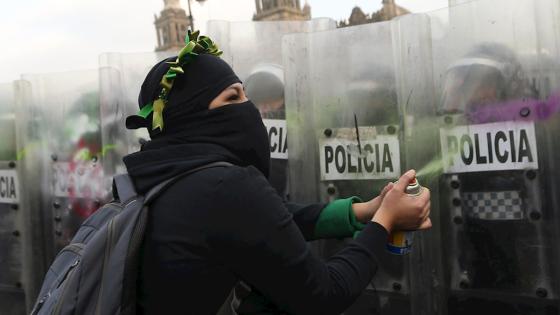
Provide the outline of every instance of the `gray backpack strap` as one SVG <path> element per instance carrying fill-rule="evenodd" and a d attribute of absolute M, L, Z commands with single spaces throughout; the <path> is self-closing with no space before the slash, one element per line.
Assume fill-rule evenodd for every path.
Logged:
<path fill-rule="evenodd" d="M 136 314 L 135 308 L 136 298 L 136 283 L 138 272 L 141 247 L 147 225 L 148 217 L 147 207 L 143 207 L 133 230 L 130 241 L 125 260 L 124 288 L 122 298 L 122 305 L 128 305 L 132 308 L 122 310 L 121 314 Z M 152 188 L 145 196 L 143 205 L 147 205 L 173 184 L 182 178 L 189 175 L 202 170 L 215 167 L 228 167 L 233 165 L 227 162 L 216 162 L 193 169 L 178 175 L 159 184 Z"/>
<path fill-rule="evenodd" d="M 115 176 L 113 180 L 113 184 L 116 191 L 121 202 L 125 202 L 137 196 L 131 177 L 127 174 L 121 174 Z"/>
<path fill-rule="evenodd" d="M 152 188 L 145 196 L 144 203 L 147 204 L 154 200 L 158 195 L 171 185 L 180 179 L 184 177 L 199 171 L 210 168 L 219 167 L 228 167 L 234 165 L 228 162 L 214 162 L 188 171 L 184 173 L 180 174 L 157 185 Z"/>

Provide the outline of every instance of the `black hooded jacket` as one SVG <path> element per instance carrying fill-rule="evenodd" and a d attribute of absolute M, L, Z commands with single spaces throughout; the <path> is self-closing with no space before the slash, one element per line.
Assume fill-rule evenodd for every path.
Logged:
<path fill-rule="evenodd" d="M 142 194 L 163 181 L 201 166 L 220 161 L 229 162 L 235 166 L 205 169 L 180 179 L 163 193 L 150 206 L 139 275 L 139 303 L 141 312 L 148 314 L 215 314 L 237 282 L 241 279 L 288 314 L 338 314 L 348 307 L 367 285 L 377 269 L 376 255 L 383 252 L 388 236 L 384 228 L 374 223 L 368 224 L 355 241 L 325 263 L 309 251 L 306 241 L 312 238 L 317 220 L 325 205 L 286 205 L 265 177 L 269 173 L 270 147 L 267 134 L 258 111 L 250 101 L 209 109 L 210 102 L 228 87 L 241 82 L 231 68 L 222 60 L 214 56 L 202 54 L 183 67 L 185 74 L 177 76 L 162 113 L 164 128 L 151 129 L 153 116 L 132 116 L 127 119 L 127 128 L 147 127 L 153 140 L 144 145 L 141 151 L 125 157 L 124 161 L 138 193 Z M 164 60 L 156 65 L 147 76 L 139 97 L 139 104 L 142 109 L 160 95 L 162 77 L 170 67 Z"/>
<path fill-rule="evenodd" d="M 285 205 L 260 171 L 252 166 L 233 166 L 205 169 L 181 179 L 166 191 L 150 206 L 148 230 L 145 237 L 139 286 L 139 303 L 144 314 L 215 314 L 224 302 L 233 286 L 240 280 L 248 283 L 289 314 L 339 314 L 348 307 L 367 285 L 377 270 L 376 255 L 383 253 L 388 236 L 386 230 L 376 223 L 369 223 L 352 243 L 325 262 L 311 252 L 306 242 L 312 238 L 315 223 L 324 205 Z M 144 193 L 159 182 L 191 169 L 217 161 L 226 161 L 238 165 L 244 165 L 232 154 L 217 145 L 200 143 L 157 147 L 131 154 L 124 161 L 139 193 Z"/>

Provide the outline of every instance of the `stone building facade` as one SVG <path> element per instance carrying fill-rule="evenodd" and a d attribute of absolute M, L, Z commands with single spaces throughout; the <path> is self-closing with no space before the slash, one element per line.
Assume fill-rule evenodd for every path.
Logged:
<path fill-rule="evenodd" d="M 187 30 L 191 24 L 190 20 L 185 11 L 180 5 L 180 0 L 164 0 L 164 7 L 159 16 L 155 15 L 155 19 L 154 23 L 156 28 L 157 36 L 157 43 L 156 51 L 180 50 L 184 45 L 184 40 Z"/>
<path fill-rule="evenodd" d="M 344 21 L 340 21 L 338 24 L 339 27 L 344 27 L 363 24 L 370 23 L 392 20 L 395 17 L 406 14 L 411 13 L 408 10 L 396 4 L 395 0 L 382 0 L 382 8 L 376 12 L 372 13 L 371 15 L 364 13 L 360 7 L 355 7 L 352 12 L 348 20 Z"/>
<path fill-rule="evenodd" d="M 269 21 L 292 20 L 309 20 L 311 17 L 311 8 L 307 2 L 305 4 L 302 8 L 299 0 L 255 0 L 256 4 L 256 12 L 253 17 L 253 21 Z"/>

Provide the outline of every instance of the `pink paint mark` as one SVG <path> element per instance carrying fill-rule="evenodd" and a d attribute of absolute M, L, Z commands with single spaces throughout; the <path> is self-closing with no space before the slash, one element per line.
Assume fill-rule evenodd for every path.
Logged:
<path fill-rule="evenodd" d="M 512 100 L 500 103 L 478 106 L 478 108 L 474 107 L 466 113 L 467 117 L 470 122 L 478 124 L 502 121 L 541 121 L 549 119 L 555 114 L 560 111 L 560 92 L 552 95 L 546 100 L 526 99 L 516 100 Z"/>

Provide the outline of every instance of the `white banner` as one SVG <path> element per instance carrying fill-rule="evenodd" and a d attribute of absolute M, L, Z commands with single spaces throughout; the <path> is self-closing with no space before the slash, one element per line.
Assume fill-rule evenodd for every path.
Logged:
<path fill-rule="evenodd" d="M 451 128 L 440 128 L 440 135 L 442 154 L 445 173 L 459 173 L 506 170 L 538 169 L 537 145 L 534 124 L 530 122 L 499 122 L 489 124 L 462 126 Z"/>
<path fill-rule="evenodd" d="M 321 180 L 360 180 L 383 179 L 391 179 L 398 178 L 401 172 L 400 165 L 400 152 L 398 135 L 377 135 L 375 131 L 375 127 L 359 127 L 360 142 L 357 141 L 356 132 L 354 128 L 343 128 L 334 130 L 332 137 L 321 139 L 319 144 L 320 156 Z"/>
<path fill-rule="evenodd" d="M 286 122 L 285 120 L 271 119 L 263 119 L 263 122 L 267 130 L 269 138 L 270 143 L 271 159 L 288 159 L 287 137 Z"/>
<path fill-rule="evenodd" d="M 18 178 L 16 170 L 0 170 L 0 203 L 19 203 L 19 185 Z"/>

